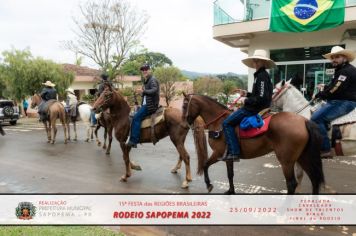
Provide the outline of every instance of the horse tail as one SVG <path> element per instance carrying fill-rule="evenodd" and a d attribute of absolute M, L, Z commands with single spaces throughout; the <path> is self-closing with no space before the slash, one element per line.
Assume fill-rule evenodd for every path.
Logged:
<path fill-rule="evenodd" d="M 204 122 L 201 117 L 199 117 L 194 121 L 194 125 L 193 134 L 195 146 L 198 158 L 198 165 L 197 172 L 198 176 L 203 174 L 204 166 L 207 160 L 208 155 L 207 146 L 207 140 L 205 135 L 204 126 Z"/>
<path fill-rule="evenodd" d="M 321 155 L 321 151 L 322 137 L 320 133 L 319 128 L 313 121 L 307 120 L 306 122 L 306 126 L 309 135 L 309 139 L 307 144 L 304 150 L 304 157 L 302 161 L 308 163 L 309 168 L 305 169 L 312 182 L 313 186 L 313 194 L 315 191 L 319 191 L 321 185 L 325 182 L 322 164 Z"/>
<path fill-rule="evenodd" d="M 3 137 L 5 134 L 5 130 L 4 132 L 1 122 L 0 125 L 0 133 Z"/>

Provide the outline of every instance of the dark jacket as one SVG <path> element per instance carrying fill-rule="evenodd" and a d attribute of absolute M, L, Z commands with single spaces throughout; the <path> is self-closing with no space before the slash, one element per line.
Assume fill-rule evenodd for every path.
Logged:
<path fill-rule="evenodd" d="M 254 73 L 254 82 L 253 86 L 252 93 L 248 93 L 244 104 L 244 108 L 249 111 L 257 113 L 262 110 L 266 108 L 270 107 L 270 105 L 272 100 L 273 90 L 273 86 L 271 82 L 270 77 L 265 68 L 260 68 L 259 70 Z"/>
<path fill-rule="evenodd" d="M 333 79 L 329 84 L 325 86 L 324 90 L 316 95 L 317 98 L 321 98 L 327 100 L 343 100 L 356 101 L 356 68 L 348 63 L 346 63 L 335 69 L 335 73 Z"/>
<path fill-rule="evenodd" d="M 146 96 L 146 103 L 148 110 L 149 114 L 151 114 L 155 112 L 158 108 L 159 107 L 160 93 L 160 88 L 159 83 L 156 78 L 151 75 L 144 83 L 144 89 L 142 95 L 143 97 Z M 142 103 L 143 101 L 145 99 L 142 99 Z"/>
<path fill-rule="evenodd" d="M 55 88 L 44 87 L 40 95 L 43 101 L 45 101 L 45 102 L 52 99 L 57 99 L 57 92 Z"/>

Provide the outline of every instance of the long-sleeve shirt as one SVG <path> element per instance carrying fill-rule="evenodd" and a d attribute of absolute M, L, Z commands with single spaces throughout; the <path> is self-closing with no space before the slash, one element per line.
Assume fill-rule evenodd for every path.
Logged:
<path fill-rule="evenodd" d="M 244 108 L 247 110 L 258 113 L 260 111 L 266 108 L 270 107 L 271 102 L 272 100 L 273 90 L 273 86 L 271 82 L 270 77 L 265 68 L 260 68 L 259 70 L 254 73 L 254 82 L 252 92 L 247 94 L 247 97 L 244 104 Z"/>

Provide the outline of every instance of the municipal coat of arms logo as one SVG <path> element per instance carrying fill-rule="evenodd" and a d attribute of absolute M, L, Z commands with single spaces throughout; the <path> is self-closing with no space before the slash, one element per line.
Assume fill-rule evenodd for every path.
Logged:
<path fill-rule="evenodd" d="M 30 202 L 20 202 L 17 207 L 15 213 L 18 219 L 27 220 L 33 219 L 36 214 L 36 207 Z"/>

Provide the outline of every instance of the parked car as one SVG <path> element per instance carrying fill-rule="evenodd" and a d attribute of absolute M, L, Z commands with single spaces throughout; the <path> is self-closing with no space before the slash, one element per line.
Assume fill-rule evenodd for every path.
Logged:
<path fill-rule="evenodd" d="M 0 122 L 8 122 L 12 125 L 16 125 L 17 121 L 18 120 L 20 116 L 19 114 L 19 110 L 18 106 L 16 106 L 14 101 L 10 100 L 0 100 Z"/>

